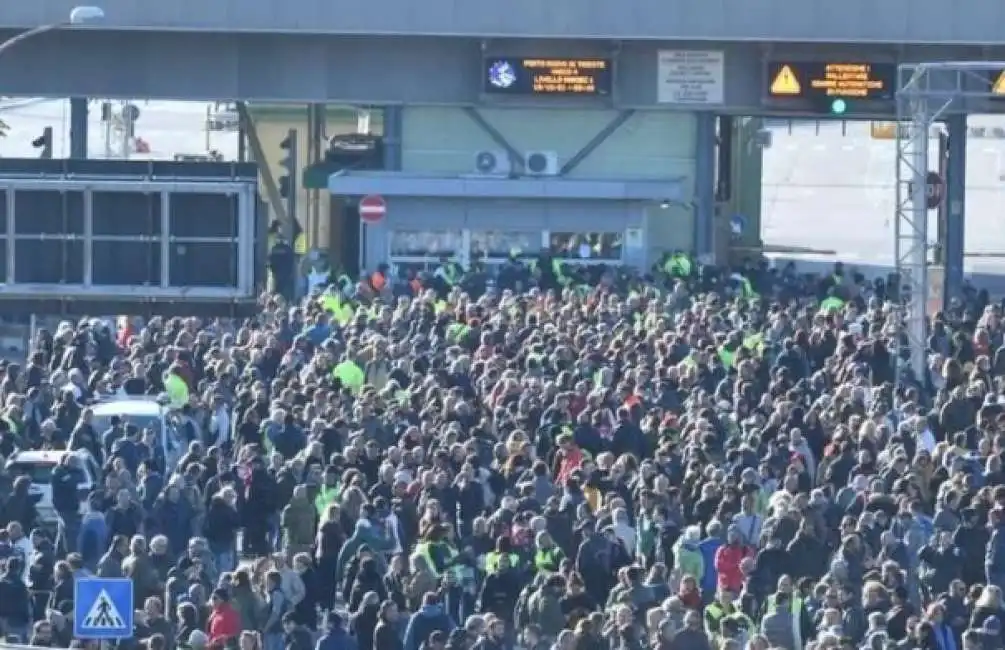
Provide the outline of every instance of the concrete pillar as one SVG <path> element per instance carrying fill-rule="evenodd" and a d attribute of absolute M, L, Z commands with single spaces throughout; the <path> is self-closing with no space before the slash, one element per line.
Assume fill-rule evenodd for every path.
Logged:
<path fill-rule="evenodd" d="M 694 230 L 695 234 L 694 251 L 697 256 L 714 256 L 714 217 L 716 166 L 715 158 L 716 144 L 716 116 L 713 112 L 704 111 L 697 113 L 695 164 L 695 184 L 693 201 L 695 223 Z"/>
<path fill-rule="evenodd" d="M 732 194 L 733 176 L 732 169 L 734 130 L 734 120 L 732 115 L 718 116 L 718 135 L 716 163 L 717 170 L 716 183 L 716 202 L 722 202 L 730 201 Z"/>
<path fill-rule="evenodd" d="M 734 161 L 733 173 L 732 199 L 730 203 L 730 214 L 726 215 L 727 220 L 734 214 L 746 216 L 748 227 L 747 232 L 743 233 L 737 242 L 741 245 L 755 248 L 761 246 L 762 202 L 763 160 L 763 148 L 757 144 L 757 134 L 763 126 L 762 118 L 751 117 L 734 120 L 733 162 Z"/>
<path fill-rule="evenodd" d="M 383 107 L 383 134 L 385 169 L 389 171 L 402 171 L 403 158 L 402 149 L 403 106 L 392 106 Z"/>
<path fill-rule="evenodd" d="M 70 98 L 70 136 L 69 159 L 86 159 L 88 155 L 88 99 L 80 97 Z"/>
<path fill-rule="evenodd" d="M 967 117 L 964 113 L 950 116 L 946 121 L 949 139 L 948 146 L 949 153 L 946 168 L 946 203 L 947 207 L 945 237 L 945 275 L 944 294 L 946 299 L 959 296 L 962 288 L 964 271 L 965 229 L 965 195 L 967 140 Z"/>

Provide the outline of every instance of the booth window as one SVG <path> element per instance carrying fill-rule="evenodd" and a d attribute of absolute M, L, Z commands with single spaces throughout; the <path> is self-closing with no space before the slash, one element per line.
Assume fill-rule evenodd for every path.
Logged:
<path fill-rule="evenodd" d="M 618 262 L 622 261 L 623 243 L 623 234 L 615 232 L 589 232 L 585 233 L 551 232 L 549 238 L 551 254 L 555 257 L 570 261 L 597 262 Z"/>
<path fill-rule="evenodd" d="M 463 245 L 461 231 L 401 230 L 390 232 L 390 257 L 425 257 L 438 258 L 445 255 L 450 256 L 456 255 Z"/>
<path fill-rule="evenodd" d="M 536 255 L 540 252 L 541 244 L 541 231 L 531 232 L 475 231 L 471 231 L 470 236 L 471 260 L 482 260 L 490 262 L 501 262 L 508 258 L 512 253 L 516 253 L 522 257 Z"/>

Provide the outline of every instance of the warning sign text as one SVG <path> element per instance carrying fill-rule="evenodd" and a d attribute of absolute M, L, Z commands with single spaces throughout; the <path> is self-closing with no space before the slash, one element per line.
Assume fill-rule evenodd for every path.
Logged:
<path fill-rule="evenodd" d="M 842 98 L 868 100 L 890 100 L 894 96 L 896 80 L 896 67 L 894 63 L 832 62 L 805 62 L 780 61 L 769 63 L 767 73 L 768 97 Z"/>

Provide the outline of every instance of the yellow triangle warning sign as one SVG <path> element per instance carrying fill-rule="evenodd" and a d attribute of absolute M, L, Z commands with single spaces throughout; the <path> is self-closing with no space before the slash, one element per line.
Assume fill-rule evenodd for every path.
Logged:
<path fill-rule="evenodd" d="M 773 95 L 797 95 L 801 93 L 801 86 L 791 66 L 783 64 L 771 84 L 769 92 Z"/>
<path fill-rule="evenodd" d="M 992 85 L 991 91 L 993 95 L 1005 95 L 1005 71 L 1001 71 Z"/>

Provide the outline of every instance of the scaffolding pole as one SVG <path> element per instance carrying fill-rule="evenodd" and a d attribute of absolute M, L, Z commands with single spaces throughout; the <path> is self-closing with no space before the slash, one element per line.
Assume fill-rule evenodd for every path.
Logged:
<path fill-rule="evenodd" d="M 930 293 L 928 251 L 929 192 L 928 181 L 929 169 L 930 134 L 934 125 L 951 114 L 966 114 L 974 101 L 993 98 L 992 85 L 1005 67 L 1003 62 L 951 62 L 903 63 L 898 66 L 896 98 L 896 157 L 894 261 L 900 289 L 896 318 L 897 339 L 893 348 L 898 382 L 912 375 L 915 381 L 922 382 L 926 377 L 928 361 L 928 302 L 933 297 Z M 900 353 L 906 343 L 908 354 Z"/>

